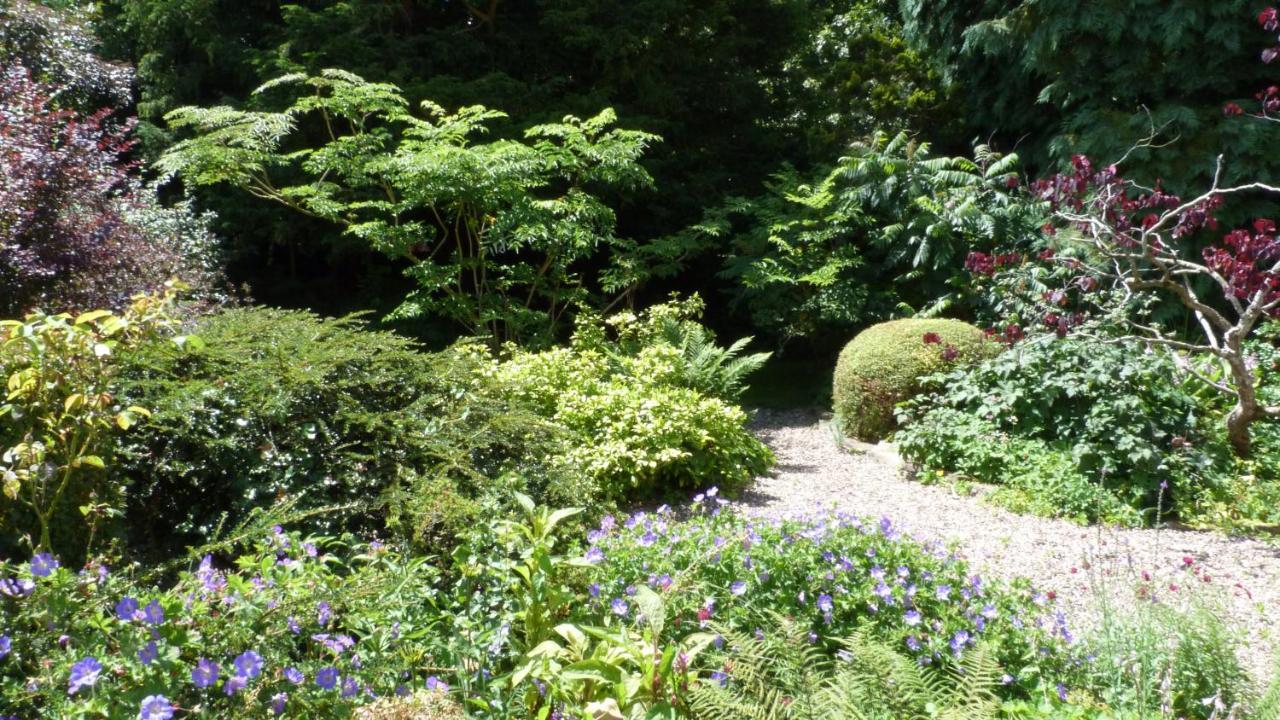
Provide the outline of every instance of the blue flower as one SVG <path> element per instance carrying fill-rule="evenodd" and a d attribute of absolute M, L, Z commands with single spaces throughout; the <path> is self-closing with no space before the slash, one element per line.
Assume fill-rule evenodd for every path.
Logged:
<path fill-rule="evenodd" d="M 629 612 L 629 606 L 627 602 L 621 598 L 615 598 L 611 603 L 611 609 L 614 614 L 624 618 Z"/>
<path fill-rule="evenodd" d="M 727 674 L 721 671 L 713 671 L 710 675 L 711 679 L 719 684 L 720 687 L 726 687 L 728 683 L 728 678 Z"/>
<path fill-rule="evenodd" d="M 263 661 L 260 655 L 251 649 L 234 658 L 233 663 L 236 674 L 248 678 L 255 678 L 260 674 L 263 666 Z"/>
<path fill-rule="evenodd" d="M 11 638 L 7 635 L 0 635 L 0 660 L 10 654 L 12 647 L 12 643 Z"/>
<path fill-rule="evenodd" d="M 593 546 L 585 553 L 584 561 L 591 564 L 597 564 L 603 562 L 605 558 L 603 551 L 599 547 Z"/>
<path fill-rule="evenodd" d="M 909 649 L 914 652 L 918 652 L 921 646 L 919 642 L 915 636 L 908 636 L 906 639 L 906 644 Z"/>
<path fill-rule="evenodd" d="M 294 667 L 288 667 L 284 670 L 283 674 L 286 680 L 295 685 L 301 684 L 305 678 L 302 672 Z"/>
<path fill-rule="evenodd" d="M 152 625 L 158 625 L 163 623 L 165 618 L 164 612 L 157 600 L 153 600 L 142 610 L 142 617 L 145 622 Z"/>
<path fill-rule="evenodd" d="M 951 586 L 947 584 L 942 584 L 937 587 L 935 592 L 936 596 L 939 601 L 948 601 L 951 593 Z"/>
<path fill-rule="evenodd" d="M 137 652 L 137 657 L 142 664 L 148 666 L 158 658 L 158 649 L 155 641 L 153 640 Z"/>
<path fill-rule="evenodd" d="M 449 686 L 434 675 L 428 677 L 425 683 L 425 686 L 427 690 L 445 693 L 449 692 Z"/>
<path fill-rule="evenodd" d="M 323 627 L 328 625 L 332 619 L 332 613 L 330 605 L 326 602 L 322 601 L 317 606 L 317 621 L 319 625 Z"/>
<path fill-rule="evenodd" d="M 330 666 L 323 668 L 317 672 L 315 683 L 324 690 L 331 690 L 336 686 L 338 679 L 338 672 L 336 668 Z"/>
<path fill-rule="evenodd" d="M 30 561 L 30 571 L 33 576 L 38 577 L 47 577 L 51 575 L 54 569 L 59 568 L 59 562 L 48 553 L 36 553 Z"/>
<path fill-rule="evenodd" d="M 958 630 L 953 636 L 949 644 L 953 652 L 959 655 L 963 649 L 970 641 L 970 634 L 964 630 Z"/>
<path fill-rule="evenodd" d="M 270 707 L 273 715 L 278 716 L 284 713 L 288 697 L 287 693 L 282 692 L 272 695 Z"/>
<path fill-rule="evenodd" d="M 196 667 L 191 670 L 191 675 L 192 681 L 197 688 L 206 688 L 215 684 L 219 676 L 220 672 L 219 666 L 215 663 L 205 658 L 199 658 Z"/>
<path fill-rule="evenodd" d="M 588 586 L 588 590 L 589 594 L 592 598 L 598 598 L 600 592 L 600 588 L 597 583 L 593 583 Z"/>
<path fill-rule="evenodd" d="M 171 702 L 164 695 L 152 695 L 144 698 L 141 703 L 139 715 L 138 716 L 139 720 L 172 720 L 174 712 Z"/>
<path fill-rule="evenodd" d="M 1063 683 L 1058 683 L 1056 687 L 1058 698 L 1063 702 L 1067 702 L 1067 697 L 1068 697 L 1066 688 Z"/>
<path fill-rule="evenodd" d="M 115 606 L 115 611 L 120 620 L 127 622 L 133 622 L 139 615 L 139 611 L 140 607 L 137 600 L 126 596 L 121 599 Z"/>
<path fill-rule="evenodd" d="M 825 614 L 831 613 L 833 609 L 833 602 L 832 597 L 828 594 L 822 593 L 817 600 L 817 606 L 820 611 Z"/>
<path fill-rule="evenodd" d="M 354 677 L 346 676 L 343 680 L 340 695 L 343 698 L 349 698 L 354 696 L 360 691 L 360 684 Z"/>
<path fill-rule="evenodd" d="M 30 596 L 34 590 L 34 584 L 30 579 L 10 579 L 0 580 L 0 593 L 13 598 L 24 598 Z"/>
<path fill-rule="evenodd" d="M 296 634 L 294 635 L 301 633 L 301 628 L 295 617 L 291 616 L 287 618 L 287 626 L 291 633 Z"/>
<path fill-rule="evenodd" d="M 747 582 L 739 580 L 741 581 L 735 581 L 730 587 L 730 592 L 735 596 L 740 596 L 744 595 L 747 589 Z"/>
<path fill-rule="evenodd" d="M 87 687 L 91 688 L 96 684 L 103 668 L 99 661 L 91 656 L 83 659 L 73 665 L 70 672 L 68 695 L 74 694 L 80 690 Z"/>
<path fill-rule="evenodd" d="M 921 613 L 915 610 L 910 610 L 904 614 L 904 621 L 907 626 L 916 626 L 921 622 L 922 618 Z"/>
<path fill-rule="evenodd" d="M 244 676 L 236 675 L 227 679 L 223 687 L 223 691 L 228 697 L 232 696 L 237 692 L 245 688 L 247 684 L 247 680 Z"/>

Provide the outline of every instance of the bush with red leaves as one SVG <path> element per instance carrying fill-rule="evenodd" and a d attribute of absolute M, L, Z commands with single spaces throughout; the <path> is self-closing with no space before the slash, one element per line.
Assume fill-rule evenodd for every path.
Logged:
<path fill-rule="evenodd" d="M 131 173 L 132 165 L 125 159 L 131 146 L 132 120 L 113 124 L 110 110 L 104 109 L 85 117 L 59 107 L 54 100 L 61 89 L 34 81 L 25 67 L 13 66 L 0 71 L 0 316 L 13 317 L 36 306 L 51 311 L 92 307 L 118 308 L 135 293 L 157 288 L 166 280 L 175 276 L 199 288 L 209 287 L 217 273 L 212 258 L 213 240 L 201 221 L 187 211 L 163 208 Z"/>

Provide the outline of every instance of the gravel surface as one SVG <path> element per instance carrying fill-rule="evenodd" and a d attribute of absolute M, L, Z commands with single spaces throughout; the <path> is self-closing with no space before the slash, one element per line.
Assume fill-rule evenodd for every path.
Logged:
<path fill-rule="evenodd" d="M 962 495 L 943 485 L 924 485 L 905 478 L 901 459 L 889 444 L 868 445 L 840 439 L 815 411 L 760 411 L 754 424 L 757 432 L 779 456 L 774 474 L 760 478 L 739 501 L 746 513 L 779 518 L 833 505 L 861 516 L 888 517 L 917 539 L 950 542 L 982 573 L 1030 579 L 1040 590 L 1053 591 L 1075 623 L 1091 623 L 1098 612 L 1097 597 L 1110 597 L 1118 608 L 1132 607 L 1135 586 L 1147 584 L 1168 598 L 1185 597 L 1192 587 L 1199 596 L 1220 604 L 1248 635 L 1241 657 L 1258 677 L 1269 677 L 1280 628 L 1280 547 L 1255 540 L 1232 538 L 1215 533 L 1169 529 L 1127 529 L 1079 526 L 1065 521 L 1013 514 L 974 496 Z"/>

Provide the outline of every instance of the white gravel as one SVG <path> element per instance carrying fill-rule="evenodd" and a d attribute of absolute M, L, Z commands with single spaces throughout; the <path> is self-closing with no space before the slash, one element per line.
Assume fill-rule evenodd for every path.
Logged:
<path fill-rule="evenodd" d="M 1167 529 L 1129 529 L 1079 526 L 1066 521 L 1013 514 L 974 496 L 962 495 L 943 485 L 927 485 L 905 478 L 901 459 L 888 443 L 869 445 L 840 439 L 814 411 L 760 411 L 754 424 L 757 432 L 779 457 L 773 475 L 760 478 L 739 501 L 746 513 L 774 517 L 804 513 L 834 504 L 842 510 L 869 517 L 888 517 L 917 539 L 950 542 L 979 572 L 1005 577 L 1027 577 L 1041 590 L 1054 592 L 1075 622 L 1089 623 L 1096 612 L 1096 598 L 1103 595 L 1118 600 L 1121 608 L 1133 602 L 1134 590 L 1148 572 L 1151 587 L 1171 598 L 1193 591 L 1206 600 L 1218 602 L 1247 635 L 1241 657 L 1259 678 L 1270 677 L 1280 626 L 1280 547 L 1256 540 L 1227 537 L 1216 533 Z"/>

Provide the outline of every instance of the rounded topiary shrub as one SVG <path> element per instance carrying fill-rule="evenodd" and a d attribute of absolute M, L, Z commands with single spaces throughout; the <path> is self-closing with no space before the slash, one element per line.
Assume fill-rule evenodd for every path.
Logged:
<path fill-rule="evenodd" d="M 894 406 L 918 392 L 920 378 L 943 369 L 950 363 L 976 359 L 987 353 L 989 344 L 981 330 L 962 321 L 947 319 L 902 319 L 874 325 L 857 335 L 840 354 L 834 376 L 833 399 L 837 424 L 845 434 L 862 440 L 879 441 L 895 428 Z"/>

